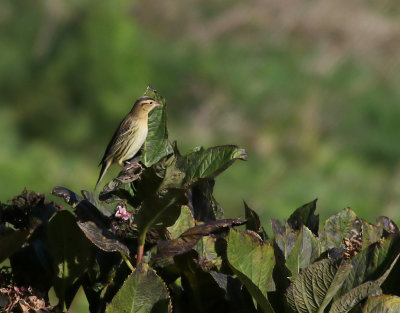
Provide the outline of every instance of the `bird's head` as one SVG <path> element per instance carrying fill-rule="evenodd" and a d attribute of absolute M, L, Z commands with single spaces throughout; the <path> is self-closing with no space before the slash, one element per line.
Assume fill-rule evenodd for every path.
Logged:
<path fill-rule="evenodd" d="M 142 115 L 147 114 L 153 109 L 156 107 L 161 105 L 161 104 L 150 97 L 140 97 L 135 103 L 133 109 L 134 110 L 139 114 Z"/>

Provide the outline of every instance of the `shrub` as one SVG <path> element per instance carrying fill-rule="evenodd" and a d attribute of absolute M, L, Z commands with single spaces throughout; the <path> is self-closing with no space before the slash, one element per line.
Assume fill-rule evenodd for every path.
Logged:
<path fill-rule="evenodd" d="M 0 241 L 0 258 L 2 262 L 9 258 L 9 266 L 3 266 L 0 275 L 0 307 L 6 312 L 63 311 L 68 309 L 78 290 L 82 286 L 92 312 L 331 312 L 397 312 L 400 306 L 399 295 L 400 246 L 399 229 L 389 218 L 378 216 L 376 226 L 357 217 L 351 209 L 345 209 L 327 219 L 320 230 L 315 200 L 300 207 L 284 222 L 272 220 L 273 237 L 268 237 L 255 210 L 244 204 L 246 220 L 223 219 L 223 210 L 213 196 L 214 179 L 236 160 L 247 160 L 247 153 L 233 144 L 206 149 L 198 148 L 182 156 L 176 143 L 171 144 L 168 138 L 165 100 L 154 90 L 148 88 L 145 94 L 154 97 L 164 105 L 152 111 L 149 120 L 149 132 L 141 158 L 145 167 L 139 179 L 135 168 L 127 172 L 122 171 L 96 195 L 83 190 L 80 195 L 64 187 L 57 187 L 51 192 L 65 201 L 64 206 L 46 201 L 44 196 L 27 190 L 0 207 L 1 236 Z M 53 287 L 59 300 L 57 307 L 49 306 L 48 291 Z"/>

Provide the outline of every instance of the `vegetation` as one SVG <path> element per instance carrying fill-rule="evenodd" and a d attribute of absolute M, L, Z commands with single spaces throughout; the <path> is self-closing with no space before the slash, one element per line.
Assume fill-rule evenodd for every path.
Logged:
<path fill-rule="evenodd" d="M 187 153 L 195 144 L 206 146 L 234 143 L 246 149 L 250 156 L 247 164 L 238 164 L 219 179 L 215 192 L 228 217 L 243 216 L 240 200 L 245 199 L 258 210 L 265 228 L 270 231 L 269 218 L 286 218 L 297 205 L 318 197 L 320 213 L 325 217 L 350 204 L 359 216 L 371 221 L 379 214 L 391 216 L 396 222 L 400 221 L 400 188 L 398 135 L 400 130 L 399 56 L 399 1 L 296 1 L 291 6 L 285 1 L 213 1 L 191 0 L 190 3 L 159 0 L 73 1 L 58 0 L 52 1 L 2 0 L 0 6 L 0 143 L 1 199 L 9 199 L 26 187 L 47 193 L 56 176 L 60 184 L 75 190 L 91 189 L 98 175 L 97 165 L 113 131 L 147 84 L 153 83 L 169 100 L 170 136 L 179 142 L 181 151 Z"/>
<path fill-rule="evenodd" d="M 142 155 L 142 162 L 146 167 L 139 178 L 134 174 L 137 169 L 122 171 L 96 195 L 84 190 L 79 195 L 64 187 L 54 187 L 52 194 L 65 200 L 66 206 L 44 200 L 44 196 L 26 190 L 7 204 L 0 205 L 0 261 L 9 260 L 10 266 L 2 266 L 0 285 L 0 309 L 7 312 L 59 312 L 68 309 L 81 285 L 84 290 L 91 312 L 250 312 L 351 313 L 398 312 L 400 300 L 399 277 L 400 265 L 400 231 L 394 222 L 386 217 L 378 217 L 375 226 L 358 217 L 351 209 L 345 209 L 327 219 L 320 230 L 315 200 L 300 207 L 283 223 L 276 219 L 272 220 L 273 237 L 267 236 L 257 212 L 244 203 L 246 220 L 224 218 L 222 208 L 213 196 L 214 179 L 236 160 L 247 160 L 247 153 L 237 146 L 227 145 L 208 148 L 196 148 L 182 156 L 176 144 L 169 141 L 166 120 L 166 103 L 155 90 L 148 88 L 145 94 L 153 97 L 163 105 L 153 110 L 149 117 L 149 132 Z M 52 287 L 58 298 L 58 304 L 54 307 L 49 304 L 48 294 Z"/>

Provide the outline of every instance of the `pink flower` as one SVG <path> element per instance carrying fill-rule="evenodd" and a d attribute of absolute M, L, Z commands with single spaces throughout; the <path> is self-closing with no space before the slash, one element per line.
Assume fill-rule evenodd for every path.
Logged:
<path fill-rule="evenodd" d="M 115 213 L 115 217 L 122 218 L 124 220 L 128 220 L 130 217 L 132 213 L 127 211 L 125 205 L 118 205 L 117 208 L 117 212 Z"/>

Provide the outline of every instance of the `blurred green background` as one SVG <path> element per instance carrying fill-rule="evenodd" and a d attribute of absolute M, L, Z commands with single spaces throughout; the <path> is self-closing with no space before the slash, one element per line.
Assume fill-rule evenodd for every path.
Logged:
<path fill-rule="evenodd" d="M 170 138 L 177 141 L 183 153 L 198 145 L 238 144 L 249 152 L 249 162 L 237 162 L 217 179 L 216 196 L 229 216 L 243 216 L 242 199 L 259 212 L 268 229 L 270 216 L 282 219 L 299 206 L 318 197 L 318 211 L 323 219 L 349 205 L 358 215 L 372 221 L 379 215 L 387 215 L 399 222 L 400 216 L 400 146 L 398 142 L 400 131 L 400 3 L 395 0 L 374 1 L 228 0 L 217 1 L 205 0 L 102 1 L 96 0 L 2 0 L 0 6 L 0 199 L 5 202 L 25 187 L 48 194 L 54 185 L 62 185 L 74 190 L 87 189 L 92 191 L 99 173 L 98 163 L 111 136 L 120 121 L 149 84 L 167 98 Z M 110 179 L 119 169 L 115 165 L 105 179 Z"/>

